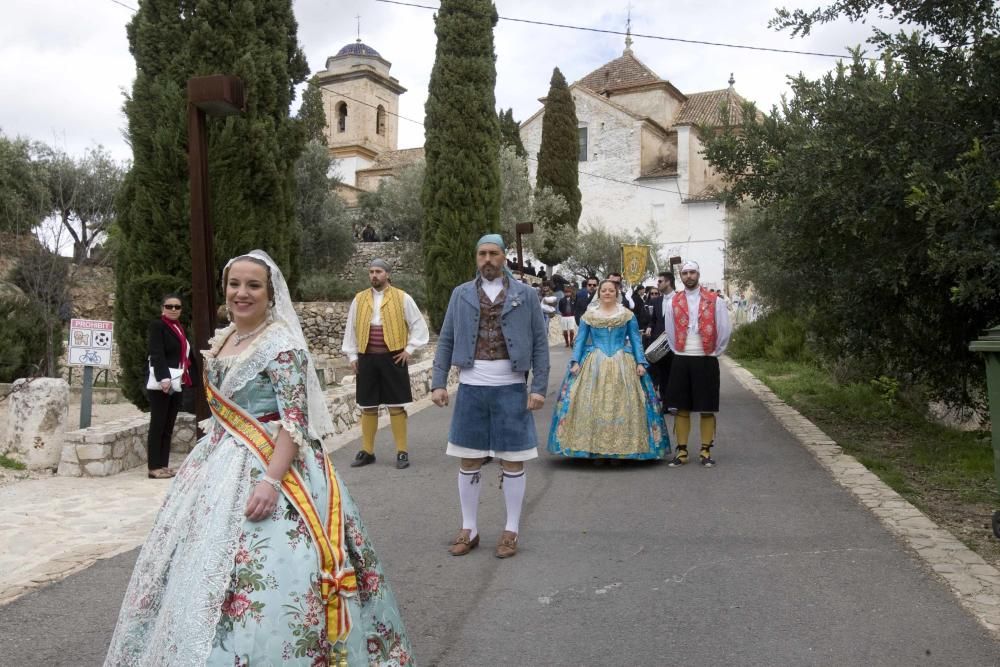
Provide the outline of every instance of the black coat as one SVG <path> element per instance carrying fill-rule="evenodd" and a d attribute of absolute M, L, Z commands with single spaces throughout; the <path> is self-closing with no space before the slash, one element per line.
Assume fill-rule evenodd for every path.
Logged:
<path fill-rule="evenodd" d="M 654 340 L 664 332 L 665 328 L 664 314 L 663 310 L 664 296 L 662 295 L 649 300 L 653 307 L 650 325 L 651 329 L 651 339 Z"/>
<path fill-rule="evenodd" d="M 148 333 L 148 349 L 150 364 L 153 368 L 157 380 L 169 379 L 170 375 L 168 368 L 180 368 L 181 344 L 171 329 L 162 321 L 158 319 L 150 323 Z M 191 349 L 189 373 L 193 386 L 197 387 L 201 385 L 201 379 L 196 352 Z"/>
<path fill-rule="evenodd" d="M 587 308 L 592 300 L 594 295 L 591 295 L 586 289 L 582 289 L 577 292 L 574 304 L 574 316 L 578 323 L 587 310 Z"/>
<path fill-rule="evenodd" d="M 634 292 L 632 296 L 633 306 L 633 312 L 636 318 L 640 331 L 644 331 L 647 327 L 649 323 L 649 314 L 646 308 L 645 302 L 641 296 Z"/>

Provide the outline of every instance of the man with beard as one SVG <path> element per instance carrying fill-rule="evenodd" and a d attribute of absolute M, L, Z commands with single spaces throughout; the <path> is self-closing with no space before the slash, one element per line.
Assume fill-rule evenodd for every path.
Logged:
<path fill-rule="evenodd" d="M 379 405 L 387 405 L 390 417 L 390 424 L 396 448 L 396 468 L 403 469 L 409 466 L 407 446 L 407 416 L 404 405 L 413 401 L 407 364 L 413 352 L 429 341 L 428 327 L 412 297 L 390 284 L 390 266 L 383 259 L 375 259 L 368 265 L 371 288 L 358 293 L 351 304 L 345 328 L 342 350 L 348 357 L 356 376 L 356 402 L 361 411 L 362 447 L 351 464 L 354 468 L 375 463 L 374 449 Z"/>
<path fill-rule="evenodd" d="M 685 465 L 688 457 L 687 447 L 691 424 L 691 412 L 700 412 L 701 447 L 698 460 L 703 467 L 711 467 L 716 464 L 711 454 L 716 428 L 715 413 L 719 411 L 720 373 L 718 357 L 724 352 L 732 331 L 726 304 L 718 295 L 699 285 L 700 274 L 699 265 L 693 261 L 687 261 L 682 266 L 680 276 L 685 289 L 674 294 L 672 298 L 663 297 L 664 323 L 671 349 L 674 354 L 667 386 L 665 405 L 676 409 L 675 430 L 677 451 L 669 466 L 674 467 Z"/>
<path fill-rule="evenodd" d="M 452 366 L 460 367 L 459 384 L 446 453 L 460 459 L 458 483 L 463 526 L 448 549 L 453 556 L 464 556 L 480 544 L 477 520 L 481 467 L 489 456 L 501 461 L 500 483 L 506 505 L 506 525 L 494 552 L 498 558 L 512 557 L 517 553 L 520 515 L 526 488 L 524 462 L 537 457 L 537 436 L 532 412 L 544 405 L 549 369 L 547 326 L 534 290 L 516 281 L 504 267 L 505 246 L 499 234 L 487 234 L 478 241 L 476 253 L 477 277 L 453 289 L 442 326 L 433 366 L 432 401 L 441 408 L 448 404 L 447 377 Z M 529 369 L 531 373 L 530 389 L 526 384 Z"/>

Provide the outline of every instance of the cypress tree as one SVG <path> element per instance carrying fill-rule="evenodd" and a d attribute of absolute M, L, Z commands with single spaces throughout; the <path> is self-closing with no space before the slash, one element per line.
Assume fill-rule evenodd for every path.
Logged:
<path fill-rule="evenodd" d="M 302 103 L 297 114 L 307 141 L 316 141 L 325 147 L 328 143 L 325 131 L 326 125 L 326 116 L 323 108 L 322 91 L 318 81 L 318 76 L 313 76 L 309 81 L 308 85 L 303 93 Z"/>
<path fill-rule="evenodd" d="M 118 197 L 119 216 L 112 237 L 116 251 L 116 340 L 119 346 L 121 370 L 120 383 L 128 399 L 144 407 L 148 322 L 158 315 L 160 296 L 174 290 L 188 297 L 191 283 L 186 114 L 186 84 L 191 76 L 224 73 L 237 75 L 243 80 L 248 104 L 244 115 L 208 119 L 210 192 L 217 270 L 230 257 L 257 247 L 268 250 L 292 282 L 296 279 L 298 238 L 294 215 L 294 164 L 306 137 L 300 123 L 288 116 L 295 85 L 305 80 L 308 68 L 296 40 L 296 25 L 289 0 L 246 0 L 240 3 L 201 0 L 195 8 L 187 0 L 144 0 L 127 28 L 130 50 L 136 62 L 136 78 L 124 106 L 134 161 Z"/>
<path fill-rule="evenodd" d="M 500 127 L 500 142 L 502 146 L 510 146 L 514 149 L 518 157 L 524 158 L 527 154 L 519 134 L 520 122 L 514 120 L 512 109 L 508 108 L 506 112 L 502 110 L 498 112 L 498 120 Z"/>
<path fill-rule="evenodd" d="M 578 164 L 579 149 L 578 126 L 574 103 L 565 79 L 559 69 L 555 67 L 550 83 L 550 87 L 545 103 L 541 138 L 536 177 L 536 189 L 548 187 L 556 194 L 561 195 L 567 204 L 567 211 L 563 214 L 552 218 L 548 223 L 552 228 L 567 226 L 577 229 L 582 207 L 579 185 Z M 546 263 L 552 263 L 551 259 L 541 256 L 541 260 Z M 550 249 L 554 254 L 556 249 Z"/>
<path fill-rule="evenodd" d="M 440 329 L 452 289 L 473 276 L 475 269 L 475 243 L 483 233 L 499 231 L 500 195 L 500 177 L 498 161 L 499 131 L 494 90 L 496 76 L 493 33 L 497 18 L 495 6 L 490 0 L 443 0 L 435 19 L 437 46 L 426 105 L 425 130 L 426 173 L 422 193 L 422 203 L 425 215 L 423 245 L 428 310 L 432 328 Z"/>

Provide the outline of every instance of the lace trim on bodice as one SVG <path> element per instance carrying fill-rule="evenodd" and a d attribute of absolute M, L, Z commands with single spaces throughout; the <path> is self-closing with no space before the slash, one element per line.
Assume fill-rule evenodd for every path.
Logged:
<path fill-rule="evenodd" d="M 281 351 L 293 351 L 299 348 L 295 343 L 288 328 L 282 322 L 275 322 L 270 325 L 244 350 L 237 354 L 219 358 L 216 355 L 236 328 L 232 325 L 220 330 L 216 334 L 210 341 L 211 349 L 204 352 L 207 367 L 212 370 L 224 370 L 224 376 L 219 391 L 224 397 L 231 398 L 240 389 L 246 385 L 267 368 L 268 364 L 276 358 Z"/>
<path fill-rule="evenodd" d="M 597 328 L 616 328 L 626 325 L 630 319 L 634 317 L 633 313 L 619 305 L 619 312 L 613 316 L 609 317 L 600 315 L 597 309 L 590 310 L 585 313 L 581 319 L 591 326 Z"/>

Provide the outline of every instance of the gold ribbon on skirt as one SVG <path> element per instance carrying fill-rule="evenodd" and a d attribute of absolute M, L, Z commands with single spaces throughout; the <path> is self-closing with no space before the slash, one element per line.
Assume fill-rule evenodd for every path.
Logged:
<path fill-rule="evenodd" d="M 343 534 L 343 511 L 339 486 L 329 459 L 324 456 L 324 470 L 330 491 L 327 520 L 325 525 L 298 471 L 291 466 L 281 481 L 282 492 L 302 517 L 316 546 L 319 563 L 321 595 L 326 607 L 328 639 L 333 643 L 346 640 L 351 628 L 351 620 L 346 599 L 357 592 L 357 582 L 354 569 L 348 565 Z M 205 385 L 208 404 L 214 416 L 229 434 L 248 447 L 266 469 L 274 452 L 274 441 L 261 423 L 237 405 L 222 396 L 212 384 L 206 381 Z"/>

